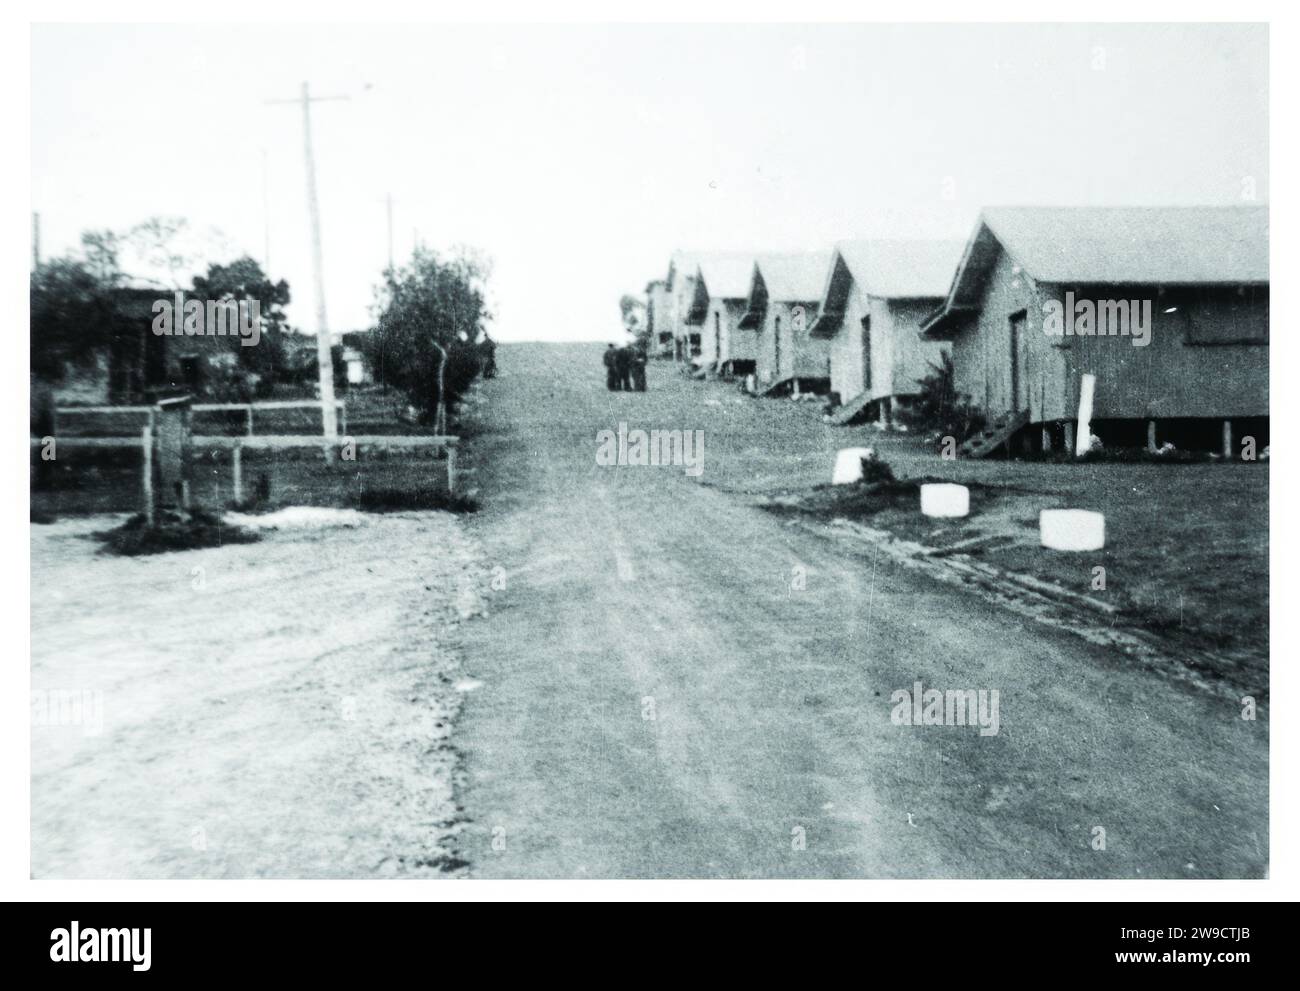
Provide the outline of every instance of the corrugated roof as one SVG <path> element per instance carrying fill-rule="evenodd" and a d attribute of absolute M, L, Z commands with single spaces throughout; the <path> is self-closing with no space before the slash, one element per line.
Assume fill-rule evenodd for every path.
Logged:
<path fill-rule="evenodd" d="M 913 240 L 853 240 L 836 243 L 835 249 L 844 260 L 858 288 L 869 295 L 886 298 L 942 298 L 946 296 L 963 253 L 964 243 L 959 241 Z"/>
<path fill-rule="evenodd" d="M 767 290 L 768 300 L 780 302 L 815 302 L 821 299 L 827 276 L 827 271 L 831 258 L 830 250 L 798 253 L 765 254 L 758 256 L 755 261 Z M 745 296 L 751 295 L 747 284 Z"/>
<path fill-rule="evenodd" d="M 754 254 L 730 253 L 700 253 L 698 257 L 698 269 L 709 298 L 742 299 L 749 297 L 751 275 L 755 260 Z"/>
<path fill-rule="evenodd" d="M 1183 284 L 1268 282 L 1269 276 L 1268 238 L 1270 233 L 1267 205 L 1214 207 L 1005 207 L 984 209 L 982 221 L 1021 267 L 1037 281 L 1056 283 Z"/>

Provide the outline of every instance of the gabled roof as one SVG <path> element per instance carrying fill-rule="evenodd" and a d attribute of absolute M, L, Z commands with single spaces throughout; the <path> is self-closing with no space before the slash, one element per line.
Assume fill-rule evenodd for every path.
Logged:
<path fill-rule="evenodd" d="M 687 323 L 698 323 L 705 319 L 711 299 L 744 300 L 749 296 L 750 278 L 754 263 L 754 255 L 750 253 L 727 253 L 718 252 L 697 254 L 695 293 L 686 318 Z"/>
<path fill-rule="evenodd" d="M 769 300 L 780 302 L 815 302 L 819 300 L 825 283 L 831 251 L 822 251 L 760 255 L 755 261 L 755 268 L 765 284 Z M 753 286 L 748 286 L 745 295 L 749 296 Z"/>
<path fill-rule="evenodd" d="M 757 256 L 751 269 L 750 282 L 746 293 L 747 308 L 738 325 L 746 330 L 763 326 L 768 302 L 815 304 L 821 297 L 821 291 L 826 279 L 827 266 L 831 258 L 830 250 L 793 253 L 768 253 Z"/>
<path fill-rule="evenodd" d="M 941 298 L 945 296 L 963 252 L 964 244 L 960 241 L 926 240 L 850 240 L 836 243 L 835 251 L 842 258 L 860 290 L 868 295 L 885 298 Z"/>
<path fill-rule="evenodd" d="M 959 241 L 925 240 L 851 240 L 836 243 L 821 295 L 821 314 L 809 333 L 814 337 L 832 337 L 842 323 L 851 285 L 865 295 L 889 299 L 928 299 L 941 300 L 945 297 L 963 253 L 963 243 Z"/>
<path fill-rule="evenodd" d="M 1099 208 L 1079 207 L 1030 208 L 1022 207 L 988 208 L 983 213 L 983 221 L 1027 273 L 1039 282 L 1095 284 L 1237 284 L 1269 281 L 1268 235 L 1269 229 L 1268 206 L 1263 206 Z"/>
<path fill-rule="evenodd" d="M 1025 274 L 1041 283 L 1089 285 L 1221 285 L 1266 284 L 1269 280 L 1268 241 L 1269 233 L 1268 206 L 1213 207 L 1006 207 L 985 209 L 977 222 L 943 306 L 924 322 L 923 331 L 941 337 L 954 315 L 975 308 L 998 255 L 1004 251 Z"/>
<path fill-rule="evenodd" d="M 699 256 L 698 271 L 709 298 L 743 299 L 749 296 L 750 279 L 755 259 L 753 254 L 720 254 L 703 254 Z"/>

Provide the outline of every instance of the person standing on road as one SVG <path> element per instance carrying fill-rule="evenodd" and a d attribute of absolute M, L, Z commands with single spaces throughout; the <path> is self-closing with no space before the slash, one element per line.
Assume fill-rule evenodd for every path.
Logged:
<path fill-rule="evenodd" d="M 631 375 L 632 354 L 630 347 L 624 346 L 616 349 L 616 371 L 619 387 L 624 391 L 632 391 Z"/>
<path fill-rule="evenodd" d="M 617 368 L 617 349 L 615 344 L 611 343 L 604 354 L 603 359 L 606 370 L 607 389 L 611 391 L 615 391 L 619 389 L 619 384 Z"/>
<path fill-rule="evenodd" d="M 632 353 L 631 372 L 634 391 L 646 392 L 646 375 L 647 355 L 644 347 L 636 346 Z"/>

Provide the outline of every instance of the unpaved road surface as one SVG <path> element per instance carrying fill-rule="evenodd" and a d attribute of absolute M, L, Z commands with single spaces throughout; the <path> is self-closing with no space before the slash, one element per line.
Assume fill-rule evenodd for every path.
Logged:
<path fill-rule="evenodd" d="M 260 542 L 132 558 L 102 556 L 90 535 L 119 521 L 103 515 L 32 527 L 32 685 L 31 872 L 35 878 L 210 878 L 445 876 L 463 867 L 454 851 L 460 818 L 454 806 L 452 724 L 468 683 L 459 669 L 455 631 L 480 610 L 478 559 L 456 520 L 443 512 L 361 517 L 359 526 L 270 533 Z"/>
<path fill-rule="evenodd" d="M 648 394 L 607 393 L 599 364 L 600 346 L 516 345 L 499 348 L 500 377 L 483 385 L 474 461 L 486 509 L 471 522 L 498 580 L 487 594 L 492 617 L 465 628 L 466 669 L 481 686 L 466 698 L 456 735 L 465 774 L 460 796 L 468 821 L 457 842 L 473 877 L 1252 877 L 1265 873 L 1268 853 L 1267 722 L 1243 720 L 1237 702 L 1168 683 L 1110 652 L 854 549 L 813 537 L 724 490 L 778 482 L 783 468 L 829 472 L 835 447 L 849 445 L 854 434 L 828 427 L 788 434 L 789 403 L 747 400 L 716 386 L 683 381 L 669 366 L 652 365 Z M 704 429 L 706 438 L 701 478 L 674 467 L 598 467 L 596 433 L 622 421 L 631 428 Z M 891 693 L 920 681 L 925 688 L 999 690 L 1000 726 L 995 736 L 967 726 L 902 726 L 891 723 Z"/>

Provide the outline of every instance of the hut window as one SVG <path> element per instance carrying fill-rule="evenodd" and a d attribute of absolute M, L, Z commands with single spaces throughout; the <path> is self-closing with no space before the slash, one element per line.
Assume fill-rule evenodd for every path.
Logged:
<path fill-rule="evenodd" d="M 1182 320 L 1186 328 L 1186 343 L 1196 345 L 1241 344 L 1250 343 L 1267 344 L 1269 340 L 1269 286 L 1242 286 L 1234 288 L 1204 288 L 1161 300 L 1156 317 L 1156 334 L 1162 320 Z"/>

